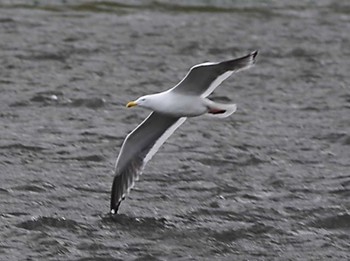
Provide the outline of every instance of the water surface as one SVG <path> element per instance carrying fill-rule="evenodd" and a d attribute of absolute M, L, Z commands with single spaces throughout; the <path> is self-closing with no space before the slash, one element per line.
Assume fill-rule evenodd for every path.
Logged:
<path fill-rule="evenodd" d="M 126 4 L 121 2 L 69 1 L 3 1 L 0 6 L 0 184 L 1 228 L 0 259 L 9 260 L 284 260 L 349 260 L 350 197 L 350 92 L 349 85 L 350 7 L 346 1 L 305 1 L 294 3 L 286 1 L 194 1 L 189 6 L 186 1 L 131 1 Z M 146 168 L 144 174 L 121 207 L 119 216 L 111 218 L 108 214 L 114 163 L 123 139 L 148 113 L 141 109 L 127 110 L 124 106 L 126 102 L 144 94 L 165 90 L 175 85 L 192 65 L 206 61 L 218 61 L 240 56 L 256 49 L 260 50 L 256 67 L 230 77 L 212 96 L 212 100 L 237 103 L 238 111 L 224 120 L 202 117 L 188 120 L 166 143 Z"/>

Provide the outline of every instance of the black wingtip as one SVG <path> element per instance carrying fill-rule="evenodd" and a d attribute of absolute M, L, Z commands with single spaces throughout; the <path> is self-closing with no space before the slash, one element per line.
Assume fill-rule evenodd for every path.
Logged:
<path fill-rule="evenodd" d="M 257 56 L 259 51 L 257 50 L 254 51 L 250 53 L 250 54 L 255 61 L 256 56 Z"/>
<path fill-rule="evenodd" d="M 121 201 L 120 201 L 115 205 L 111 205 L 110 214 L 114 215 L 117 214 L 119 207 L 121 203 Z"/>
<path fill-rule="evenodd" d="M 116 203 L 114 199 L 115 199 L 114 196 L 113 192 L 112 194 L 111 201 L 110 209 L 110 213 L 113 215 L 117 214 L 118 211 L 121 203 L 124 199 L 125 201 L 125 196 L 120 199 L 122 200 L 120 200 Z"/>
<path fill-rule="evenodd" d="M 118 208 L 111 208 L 110 213 L 112 215 L 113 215 L 117 214 Z"/>

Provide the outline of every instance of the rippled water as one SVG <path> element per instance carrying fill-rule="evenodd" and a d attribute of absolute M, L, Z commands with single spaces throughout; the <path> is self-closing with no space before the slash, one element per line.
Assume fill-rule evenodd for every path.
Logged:
<path fill-rule="evenodd" d="M 235 1 L 213 1 L 194 2 L 146 1 L 117 2 L 73 1 L 1 1 L 0 8 L 0 207 L 0 260 L 306 260 L 348 260 L 350 256 L 350 89 L 349 85 L 350 55 L 350 5 L 345 1 Z M 203 117 L 188 120 L 166 143 L 145 170 L 144 174 L 121 207 L 119 216 L 112 218 L 108 215 L 113 165 L 123 139 L 148 113 L 142 109 L 126 110 L 124 103 L 144 94 L 165 90 L 178 82 L 192 65 L 206 61 L 218 61 L 242 55 L 254 49 L 260 50 L 256 67 L 232 76 L 211 96 L 214 100 L 237 103 L 238 109 L 234 116 L 221 120 Z"/>

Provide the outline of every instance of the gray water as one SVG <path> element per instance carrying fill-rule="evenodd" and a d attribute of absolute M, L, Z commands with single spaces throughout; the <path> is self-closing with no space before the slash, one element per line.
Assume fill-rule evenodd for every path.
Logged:
<path fill-rule="evenodd" d="M 350 39 L 350 5 L 348 1 L 190 1 L 176 1 L 131 1 L 127 3 L 106 1 L 0 1 L 0 260 L 350 260 L 350 254 Z M 206 61 L 219 61 L 241 56 L 259 48 L 256 67 L 231 76 L 210 98 L 217 101 L 237 104 L 239 110 L 229 118 L 219 119 L 204 117 L 190 119 L 173 134 L 147 166 L 143 175 L 120 208 L 120 215 L 113 218 L 108 214 L 114 163 L 124 137 L 147 116 L 148 112 L 140 108 L 126 109 L 125 103 L 142 95 L 165 90 L 175 85 L 192 65 Z"/>

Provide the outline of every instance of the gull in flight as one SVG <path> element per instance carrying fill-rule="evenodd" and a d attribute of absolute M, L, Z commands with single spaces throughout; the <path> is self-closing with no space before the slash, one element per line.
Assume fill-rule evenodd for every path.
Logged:
<path fill-rule="evenodd" d="M 199 64 L 192 67 L 186 75 L 175 87 L 163 92 L 143 96 L 134 101 L 127 103 L 127 107 L 141 106 L 152 111 L 147 118 L 130 133 L 127 136 L 123 143 L 115 166 L 113 183 L 111 193 L 111 201 L 110 208 L 111 214 L 116 214 L 121 203 L 141 174 L 146 164 L 175 130 L 189 117 L 194 117 L 207 114 L 219 117 L 227 117 L 236 111 L 236 104 L 224 104 L 213 102 L 207 98 L 219 85 L 233 73 L 251 67 L 254 63 L 258 52 L 254 51 L 247 55 L 239 58 L 215 63 L 209 62 Z"/>

